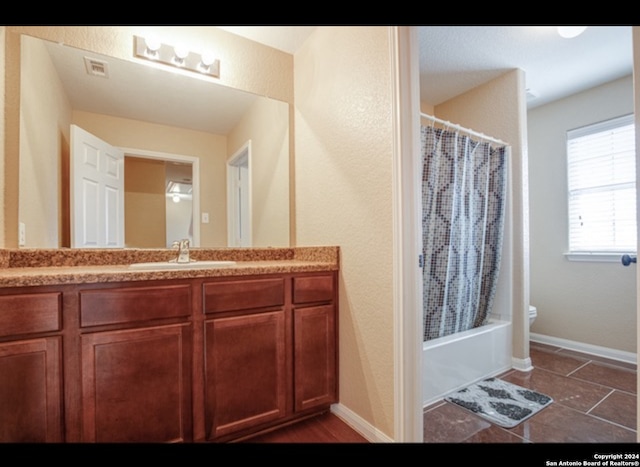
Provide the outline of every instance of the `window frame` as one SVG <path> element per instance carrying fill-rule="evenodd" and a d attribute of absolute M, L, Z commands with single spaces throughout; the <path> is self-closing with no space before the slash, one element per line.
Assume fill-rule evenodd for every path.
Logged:
<path fill-rule="evenodd" d="M 628 254 L 635 255 L 637 252 L 637 245 L 632 251 L 608 249 L 572 250 L 571 233 L 571 192 L 569 186 L 569 181 L 571 176 L 570 169 L 570 163 L 569 146 L 571 139 L 606 131 L 609 129 L 617 128 L 629 125 L 633 125 L 635 130 L 635 118 L 633 113 L 609 119 L 566 131 L 565 154 L 565 161 L 567 165 L 567 190 L 566 194 L 567 210 L 567 250 L 564 255 L 570 261 L 613 262 L 619 262 L 622 254 Z M 635 180 L 635 169 L 634 171 L 634 190 L 637 198 L 637 180 Z M 634 161 L 637 161 L 637 153 L 635 150 L 635 136 L 633 137 L 634 149 Z"/>

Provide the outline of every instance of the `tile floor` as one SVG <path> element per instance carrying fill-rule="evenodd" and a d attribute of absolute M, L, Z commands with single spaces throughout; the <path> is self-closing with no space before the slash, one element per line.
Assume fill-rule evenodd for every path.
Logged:
<path fill-rule="evenodd" d="M 437 402 L 424 409 L 424 442 L 429 443 L 636 443 L 636 414 L 637 398 L 636 366 L 542 344 L 531 342 L 530 353 L 534 369 L 529 372 L 510 370 L 498 376 L 506 381 L 546 394 L 554 399 L 552 404 L 515 427 L 509 429 L 494 425 L 455 405 L 444 401 Z"/>

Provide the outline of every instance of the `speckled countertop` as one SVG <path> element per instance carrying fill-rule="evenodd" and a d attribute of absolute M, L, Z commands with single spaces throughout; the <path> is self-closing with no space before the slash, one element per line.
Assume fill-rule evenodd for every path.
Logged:
<path fill-rule="evenodd" d="M 204 277 L 219 277 L 279 273 L 339 270 L 339 247 L 320 247 L 262 248 L 191 248 L 191 258 L 199 261 L 226 260 L 236 261 L 236 264 L 222 267 L 204 268 L 143 270 L 129 268 L 134 263 L 167 261 L 176 257 L 176 251 L 168 249 L 0 249 L 0 287 L 14 287 L 71 284 L 191 278 Z"/>

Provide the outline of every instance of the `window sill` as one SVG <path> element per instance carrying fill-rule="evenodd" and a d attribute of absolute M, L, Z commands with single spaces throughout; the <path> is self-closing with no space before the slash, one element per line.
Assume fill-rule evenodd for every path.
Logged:
<path fill-rule="evenodd" d="M 610 263 L 613 262 L 619 263 L 624 253 L 622 252 L 618 253 L 578 252 L 572 252 L 564 254 L 568 261 L 589 262 L 606 262 Z M 635 256 L 637 252 L 626 252 L 631 256 Z"/>

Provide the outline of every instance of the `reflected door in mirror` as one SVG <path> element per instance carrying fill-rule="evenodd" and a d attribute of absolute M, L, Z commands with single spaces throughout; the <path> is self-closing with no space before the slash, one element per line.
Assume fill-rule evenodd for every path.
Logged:
<path fill-rule="evenodd" d="M 124 225 L 122 214 L 124 210 L 124 153 L 81 128 L 71 124 L 71 190 L 70 194 L 71 212 L 71 246 L 75 248 L 120 248 L 124 246 Z"/>

